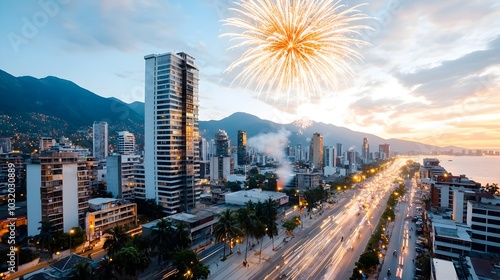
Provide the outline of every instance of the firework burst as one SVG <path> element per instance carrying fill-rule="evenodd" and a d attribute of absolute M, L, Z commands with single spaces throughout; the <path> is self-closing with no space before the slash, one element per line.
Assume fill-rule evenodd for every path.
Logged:
<path fill-rule="evenodd" d="M 345 79 L 353 74 L 348 62 L 359 61 L 362 57 L 352 46 L 361 47 L 369 43 L 357 38 L 362 29 L 370 29 L 366 26 L 353 24 L 368 17 L 357 10 L 361 5 L 348 8 L 338 2 L 330 0 L 241 0 L 236 7 L 228 9 L 239 16 L 223 20 L 225 25 L 234 27 L 243 31 L 236 33 L 223 33 L 220 37 L 229 37 L 240 42 L 230 48 L 243 48 L 244 52 L 239 59 L 230 64 L 226 71 L 231 71 L 243 67 L 242 71 L 234 78 L 247 86 L 252 86 L 260 93 L 264 91 L 268 94 L 274 92 L 275 101 L 285 94 L 288 102 L 292 97 L 298 102 L 305 99 L 309 100 L 312 94 L 321 94 L 322 89 L 335 89 L 339 78 Z"/>

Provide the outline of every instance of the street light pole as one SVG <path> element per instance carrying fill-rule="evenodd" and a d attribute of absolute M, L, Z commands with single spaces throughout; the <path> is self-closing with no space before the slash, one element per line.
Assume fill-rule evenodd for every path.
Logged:
<path fill-rule="evenodd" d="M 17 255 L 16 257 L 16 261 L 17 267 L 16 271 L 19 271 L 19 247 L 15 247 L 15 251 Z"/>
<path fill-rule="evenodd" d="M 70 237 L 70 243 L 69 254 L 71 255 L 72 244 L 71 240 L 72 242 L 72 235 L 74 232 L 74 231 L 72 228 L 69 233 Z"/>

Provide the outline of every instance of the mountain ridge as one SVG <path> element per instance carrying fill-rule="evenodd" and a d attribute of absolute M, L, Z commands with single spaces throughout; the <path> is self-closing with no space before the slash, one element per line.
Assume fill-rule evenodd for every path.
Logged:
<path fill-rule="evenodd" d="M 3 101 L 0 107 L 0 135 L 21 138 L 33 145 L 37 144 L 38 136 L 50 136 L 54 137 L 67 136 L 76 144 L 82 144 L 91 148 L 91 139 L 85 131 L 90 132 L 93 121 L 107 121 L 109 126 L 110 143 L 115 140 L 117 131 L 127 130 L 135 134 L 139 145 L 143 145 L 144 125 L 144 103 L 139 101 L 126 103 L 115 97 L 104 98 L 70 81 L 53 76 L 38 79 L 30 76 L 15 77 L 0 69 L 0 97 Z M 367 137 L 372 147 L 372 152 L 378 150 L 378 144 L 391 144 L 391 150 L 403 153 L 410 151 L 442 151 L 452 149 L 464 149 L 457 146 L 441 147 L 428 145 L 413 141 L 396 139 L 385 139 L 375 135 L 351 130 L 347 128 L 324 123 L 311 121 L 311 126 L 299 128 L 293 123 L 281 124 L 270 121 L 248 113 L 237 112 L 219 120 L 199 121 L 200 135 L 211 140 L 219 129 L 225 130 L 235 146 L 238 130 L 246 130 L 248 138 L 261 134 L 275 133 L 282 128 L 290 132 L 288 139 L 291 147 L 301 143 L 304 149 L 308 147 L 308 141 L 314 132 L 322 133 L 325 146 L 334 146 L 338 143 L 342 143 L 345 150 L 352 147 L 359 151 L 363 138 Z M 13 123 L 19 124 L 13 127 Z M 75 139 L 84 139 L 79 141 Z"/>

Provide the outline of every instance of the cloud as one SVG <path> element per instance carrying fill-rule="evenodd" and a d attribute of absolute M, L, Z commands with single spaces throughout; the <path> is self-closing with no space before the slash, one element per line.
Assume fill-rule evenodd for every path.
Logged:
<path fill-rule="evenodd" d="M 454 60 L 443 61 L 440 65 L 435 67 L 421 70 L 414 73 L 395 73 L 395 76 L 406 86 L 410 87 L 415 85 L 428 84 L 434 82 L 445 81 L 449 84 L 457 80 L 470 75 L 479 73 L 489 66 L 500 64 L 500 37 L 497 37 L 494 41 L 490 42 L 488 49 L 484 50 L 475 51 Z"/>

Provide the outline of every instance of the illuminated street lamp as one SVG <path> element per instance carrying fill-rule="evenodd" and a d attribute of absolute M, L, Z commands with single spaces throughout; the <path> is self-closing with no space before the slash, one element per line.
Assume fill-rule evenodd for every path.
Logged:
<path fill-rule="evenodd" d="M 72 235 L 74 232 L 74 231 L 72 228 L 69 233 L 70 237 L 70 249 L 69 247 L 70 251 L 69 252 L 71 256 L 72 241 Z"/>

